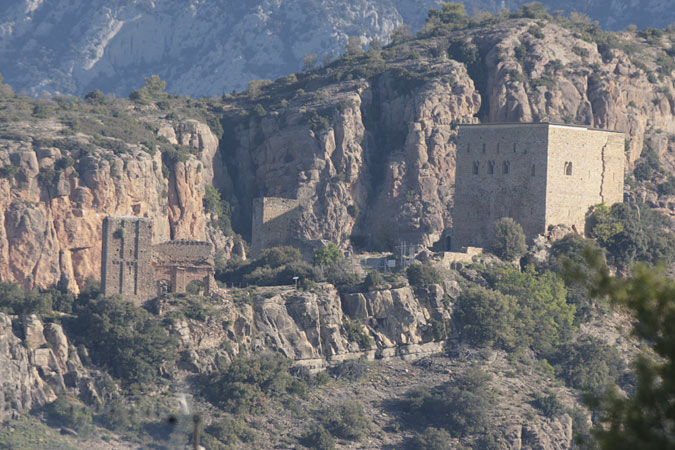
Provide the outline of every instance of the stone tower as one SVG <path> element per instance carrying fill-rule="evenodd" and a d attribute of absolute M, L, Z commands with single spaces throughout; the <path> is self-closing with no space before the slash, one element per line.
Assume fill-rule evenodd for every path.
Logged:
<path fill-rule="evenodd" d="M 609 205 L 623 201 L 624 163 L 624 137 L 622 133 L 593 129 L 588 127 L 545 123 L 505 123 L 500 124 L 460 125 L 457 142 L 455 199 L 451 240 L 452 248 L 457 250 L 467 246 L 486 247 L 490 245 L 494 234 L 494 222 L 503 217 L 510 217 L 520 224 L 528 238 L 545 233 L 550 225 L 562 224 L 576 227 L 580 232 L 584 231 L 586 213 L 591 205 L 602 203 Z"/>
<path fill-rule="evenodd" d="M 156 292 L 152 262 L 152 220 L 129 216 L 107 217 L 103 220 L 101 279 L 103 294 L 107 296 L 118 294 L 142 302 L 155 296 Z"/>
<path fill-rule="evenodd" d="M 262 197 L 253 200 L 252 223 L 252 256 L 258 257 L 261 251 L 268 248 L 286 245 L 290 245 L 297 227 L 299 218 L 299 200 L 291 199 L 272 197 Z"/>

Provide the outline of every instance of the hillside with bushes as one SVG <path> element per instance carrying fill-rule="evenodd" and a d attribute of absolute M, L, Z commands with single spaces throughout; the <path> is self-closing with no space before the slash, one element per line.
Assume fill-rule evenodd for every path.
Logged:
<path fill-rule="evenodd" d="M 476 448 L 591 449 L 593 427 L 610 443 L 622 413 L 629 417 L 645 398 L 659 407 L 671 397 L 658 377 L 669 373 L 669 295 L 674 254 L 675 96 L 672 28 L 607 32 L 579 15 L 552 14 L 536 3 L 510 13 L 469 15 L 458 5 L 448 4 L 432 13 L 417 35 L 394 34 L 393 43 L 364 50 L 354 45 L 338 60 L 271 81 L 251 81 L 246 91 L 199 99 L 170 94 L 162 77 L 150 76 L 126 98 L 116 99 L 94 89 L 82 97 L 29 98 L 0 83 L 0 380 L 0 448 L 44 448 L 41 435 L 60 448 L 141 448 L 191 444 L 197 422 L 205 448 Z M 558 227 L 528 243 L 516 223 L 499 222 L 496 243 L 468 264 L 450 265 L 429 251 L 392 273 L 361 270 L 344 251 L 371 251 L 395 260 L 400 241 L 431 247 L 451 228 L 456 124 L 548 120 L 624 131 L 627 166 L 624 204 L 596 206 L 589 213 L 586 237 Z M 101 219 L 108 214 L 152 217 L 156 241 L 185 238 L 209 240 L 216 250 L 218 290 L 208 299 L 193 293 L 163 295 L 142 307 L 99 293 Z M 329 242 L 308 261 L 294 247 L 269 248 L 253 259 L 247 256 L 252 199 L 263 195 L 296 198 L 302 206 L 296 239 Z M 663 425 L 658 417 L 646 425 L 661 433 Z M 638 263 L 661 269 L 633 271 Z"/>

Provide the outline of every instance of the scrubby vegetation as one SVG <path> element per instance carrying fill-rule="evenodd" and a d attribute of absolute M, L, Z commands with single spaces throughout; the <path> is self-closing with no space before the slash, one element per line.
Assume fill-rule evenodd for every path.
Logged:
<path fill-rule="evenodd" d="M 261 412 L 269 400 L 278 398 L 288 395 L 303 395 L 307 387 L 304 382 L 292 376 L 289 372 L 291 361 L 278 353 L 266 352 L 258 355 L 248 357 L 244 356 L 237 357 L 229 364 L 223 364 L 209 377 L 205 384 L 204 393 L 209 401 L 217 405 L 226 411 L 239 414 Z"/>
<path fill-rule="evenodd" d="M 410 426 L 425 427 L 431 426 L 443 429 L 455 436 L 461 436 L 472 433 L 481 433 L 487 430 L 489 424 L 488 419 L 488 413 L 495 405 L 495 394 L 489 384 L 491 376 L 474 367 L 458 377 L 454 381 L 434 388 L 423 388 L 410 391 L 405 398 L 400 401 L 399 406 L 404 414 L 404 419 Z"/>
<path fill-rule="evenodd" d="M 139 387 L 167 381 L 160 373 L 170 374 L 175 363 L 177 343 L 174 337 L 169 336 L 160 319 L 152 315 L 147 311 L 120 297 L 95 297 L 84 300 L 81 295 L 76 309 L 77 315 L 70 327 L 77 337 L 90 351 L 94 361 L 107 369 L 112 375 L 130 383 L 137 383 Z"/>
<path fill-rule="evenodd" d="M 329 406 L 321 415 L 321 421 L 326 430 L 332 435 L 339 438 L 355 441 L 361 440 L 370 428 L 370 420 L 366 415 L 361 404 L 356 401 L 347 401 L 342 403 Z"/>
<path fill-rule="evenodd" d="M 671 224 L 668 218 L 642 204 L 618 203 L 609 208 L 603 205 L 598 205 L 592 212 L 589 218 L 587 226 L 591 236 L 595 238 L 600 246 L 607 249 L 610 262 L 623 268 L 628 268 L 634 263 L 639 261 L 655 264 L 659 262 L 670 264 L 675 260 L 675 235 L 671 230 Z"/>

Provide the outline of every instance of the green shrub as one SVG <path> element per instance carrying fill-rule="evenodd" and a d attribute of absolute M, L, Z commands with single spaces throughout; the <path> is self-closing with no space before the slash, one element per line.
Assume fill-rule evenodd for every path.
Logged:
<path fill-rule="evenodd" d="M 366 350 L 370 349 L 373 345 L 373 341 L 364 326 L 359 322 L 345 317 L 343 323 L 343 327 L 348 340 L 351 342 L 355 342 L 358 343 L 360 348 Z"/>
<path fill-rule="evenodd" d="M 60 395 L 55 401 L 45 407 L 47 414 L 48 422 L 56 426 L 69 428 L 73 429 L 79 433 L 85 435 L 90 433 L 92 429 L 92 414 L 86 406 L 75 399 L 62 395 Z"/>
<path fill-rule="evenodd" d="M 202 200 L 204 208 L 207 212 L 211 213 L 215 221 L 214 225 L 219 229 L 227 236 L 231 236 L 234 234 L 231 223 L 231 216 L 232 212 L 230 204 L 221 197 L 221 193 L 217 189 L 210 185 L 206 185 L 203 200 Z"/>
<path fill-rule="evenodd" d="M 539 275 L 530 265 L 523 273 L 511 266 L 501 266 L 494 268 L 485 275 L 492 288 L 517 299 L 517 309 L 514 313 L 514 328 L 516 332 L 516 341 L 531 348 L 537 352 L 545 354 L 553 350 L 557 345 L 570 339 L 573 331 L 574 315 L 575 309 L 573 305 L 568 305 L 566 301 L 566 288 L 561 277 L 551 272 L 545 272 Z"/>
<path fill-rule="evenodd" d="M 255 440 L 255 432 L 246 426 L 245 422 L 240 418 L 236 418 L 225 416 L 214 421 L 208 426 L 204 430 L 209 436 L 217 440 L 227 448 L 236 448 L 242 442 L 251 442 Z M 213 447 L 215 443 L 212 443 L 209 448 Z M 211 440 L 207 437 L 207 441 Z"/>
<path fill-rule="evenodd" d="M 595 241 L 574 233 L 570 233 L 552 244 L 550 252 L 549 266 L 552 271 L 562 276 L 566 286 L 567 292 L 566 297 L 567 303 L 575 306 L 575 324 L 584 323 L 593 318 L 596 312 L 601 311 L 606 302 L 602 299 L 593 299 L 589 294 L 589 285 L 580 275 L 587 272 L 589 268 L 584 255 L 588 248 L 594 251 L 599 249 Z"/>
<path fill-rule="evenodd" d="M 333 450 L 335 447 L 335 443 L 333 438 L 329 432 L 325 428 L 322 424 L 318 424 L 316 427 L 303 433 L 300 439 L 300 443 L 307 448 L 314 450 Z"/>
<path fill-rule="evenodd" d="M 454 436 L 463 436 L 469 434 L 485 432 L 489 426 L 489 412 L 496 406 L 495 399 L 495 394 L 489 384 L 491 376 L 479 369 L 471 368 L 451 382 L 446 383 L 434 388 L 423 388 L 410 391 L 399 404 L 404 413 L 405 420 L 409 425 L 420 426 L 431 426 L 444 429 Z"/>
<path fill-rule="evenodd" d="M 482 287 L 475 287 L 463 291 L 459 298 L 454 310 L 454 315 L 457 321 L 459 335 L 461 340 L 475 347 L 483 347 L 500 348 L 506 350 L 514 350 L 522 344 L 521 330 L 517 327 L 516 318 L 518 311 L 518 303 L 516 298 L 497 291 L 486 289 Z"/>
<path fill-rule="evenodd" d="M 170 336 L 162 326 L 161 321 L 151 315 L 145 310 L 128 301 L 116 296 L 108 298 L 91 298 L 86 301 L 80 296 L 77 303 L 77 317 L 74 321 L 73 327 L 79 339 L 89 350 L 94 361 L 107 369 L 111 374 L 128 382 L 136 382 L 140 384 L 153 384 L 162 380 L 159 376 L 160 368 L 168 372 L 175 363 L 177 343 L 175 338 Z"/>
<path fill-rule="evenodd" d="M 534 400 L 531 402 L 533 406 L 541 411 L 546 417 L 550 418 L 554 418 L 559 416 L 564 413 L 564 407 L 557 397 L 554 392 L 550 392 L 546 395 L 536 394 Z"/>
<path fill-rule="evenodd" d="M 344 439 L 357 441 L 363 438 L 366 432 L 370 430 L 371 426 L 370 420 L 365 414 L 362 406 L 359 402 L 353 401 L 346 401 L 340 404 L 336 404 L 329 407 L 322 413 L 321 421 L 324 427 L 334 436 Z"/>
<path fill-rule="evenodd" d="M 427 427 L 423 433 L 417 435 L 411 439 L 409 446 L 411 450 L 452 450 L 455 448 L 451 443 L 452 436 L 445 430 L 432 427 Z"/>
<path fill-rule="evenodd" d="M 414 263 L 406 269 L 406 273 L 409 283 L 414 286 L 419 286 L 431 284 L 437 284 L 442 282 L 442 277 L 438 269 L 428 264 Z"/>
<path fill-rule="evenodd" d="M 384 279 L 381 273 L 377 271 L 370 271 L 367 275 L 364 280 L 363 285 L 366 290 L 371 290 L 369 289 L 375 288 L 384 284 Z"/>
<path fill-rule="evenodd" d="M 335 243 L 332 242 L 325 245 L 321 248 L 315 250 L 313 255 L 312 262 L 313 265 L 324 266 L 328 266 L 337 264 L 343 257 L 342 253 Z"/>
<path fill-rule="evenodd" d="M 608 250 L 611 261 L 617 265 L 628 267 L 637 261 L 655 264 L 661 261 L 668 264 L 675 260 L 675 235 L 669 231 L 670 227 L 669 220 L 661 214 L 642 204 L 619 203 L 612 206 L 608 213 L 604 207 L 596 207 L 589 218 L 590 235 L 597 239 L 600 246 Z"/>
<path fill-rule="evenodd" d="M 209 377 L 204 387 L 204 391 L 209 401 L 229 412 L 238 414 L 259 412 L 263 410 L 268 399 L 281 397 L 287 395 L 301 395 L 305 392 L 306 384 L 290 375 L 291 360 L 277 353 L 268 352 L 249 357 L 239 356 L 226 366 L 222 365 Z"/>
<path fill-rule="evenodd" d="M 498 220 L 495 224 L 495 235 L 491 250 L 494 254 L 502 259 L 509 261 L 522 257 L 527 250 L 525 239 L 525 235 L 521 226 L 511 218 L 506 217 Z"/>
<path fill-rule="evenodd" d="M 582 336 L 574 342 L 561 346 L 551 359 L 557 374 L 567 385 L 585 391 L 597 392 L 616 382 L 624 367 L 623 362 L 617 350 L 597 338 L 590 336 Z"/>
<path fill-rule="evenodd" d="M 71 313 L 75 299 L 74 295 L 66 290 L 62 290 L 56 288 L 25 290 L 13 283 L 0 282 L 0 311 L 8 314 L 19 315 L 36 314 L 46 316 L 51 315 L 55 311 L 67 313 Z"/>

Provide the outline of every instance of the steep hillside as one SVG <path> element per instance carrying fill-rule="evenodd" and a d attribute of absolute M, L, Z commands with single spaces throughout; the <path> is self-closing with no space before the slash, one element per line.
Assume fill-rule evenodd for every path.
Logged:
<path fill-rule="evenodd" d="M 375 39 L 386 42 L 394 29 L 403 22 L 416 31 L 423 25 L 429 8 L 440 6 L 441 0 L 329 0 L 313 1 L 301 0 L 236 2 L 212 0 L 187 2 L 174 0 L 123 2 L 79 1 L 6 0 L 0 6 L 0 59 L 4 76 L 18 90 L 37 97 L 45 93 L 82 94 L 95 89 L 124 96 L 141 84 L 144 76 L 158 74 L 167 81 L 171 92 L 194 96 L 217 95 L 246 87 L 249 81 L 257 79 L 273 79 L 296 71 L 302 67 L 305 55 L 316 54 L 318 62 L 342 54 L 349 36 L 357 36 L 364 45 Z M 553 11 L 559 9 L 585 13 L 608 29 L 624 29 L 629 23 L 644 27 L 664 27 L 675 20 L 675 13 L 670 0 L 646 0 L 630 2 L 607 0 L 560 2 L 545 0 L 545 4 Z M 482 10 L 494 13 L 504 8 L 516 10 L 527 0 L 465 0 L 467 11 Z"/>
<path fill-rule="evenodd" d="M 148 78 L 146 87 L 133 93 L 132 100 L 112 100 L 95 91 L 82 100 L 63 97 L 35 101 L 13 95 L 8 85 L 2 85 L 1 190 L 3 188 L 0 243 L 3 279 L 18 281 L 28 287 L 63 283 L 72 288 L 99 274 L 98 238 L 101 220 L 105 214 L 137 214 L 155 218 L 158 239 L 203 236 L 208 219 L 202 210 L 203 189 L 212 181 L 232 208 L 224 205 L 220 216 L 231 214 L 235 231 L 250 238 L 250 204 L 256 196 L 280 196 L 302 200 L 302 225 L 294 231 L 300 238 L 330 240 L 348 246 L 390 249 L 401 240 L 432 245 L 451 227 L 455 123 L 548 120 L 586 124 L 625 132 L 630 195 L 670 214 L 675 210 L 673 171 L 675 167 L 675 87 L 673 83 L 673 31 L 606 33 L 583 21 L 537 17 L 487 17 L 427 27 L 417 39 L 400 41 L 381 50 L 352 54 L 325 67 L 281 78 L 273 83 L 253 83 L 247 92 L 196 101 L 164 93 L 162 80 Z M 235 245 L 216 228 L 231 234 L 228 224 L 215 220 L 205 233 L 228 255 Z"/>

